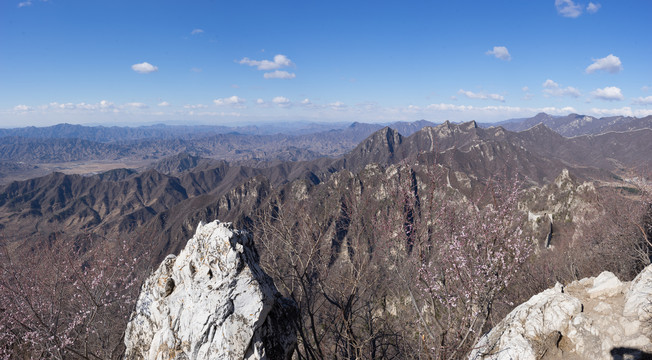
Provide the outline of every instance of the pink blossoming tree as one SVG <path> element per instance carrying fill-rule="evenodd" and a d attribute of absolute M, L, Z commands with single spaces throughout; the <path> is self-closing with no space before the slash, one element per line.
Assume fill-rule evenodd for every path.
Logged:
<path fill-rule="evenodd" d="M 397 275 L 404 288 L 408 290 L 410 300 L 421 325 L 420 335 L 424 347 L 428 348 L 431 356 L 438 359 L 456 359 L 464 356 L 490 323 L 493 308 L 497 301 L 507 301 L 502 296 L 530 255 L 532 248 L 531 240 L 523 234 L 524 215 L 518 208 L 519 183 L 509 184 L 504 181 L 489 181 L 480 195 L 470 200 L 453 190 L 440 186 L 445 175 L 435 168 L 430 173 L 421 176 L 430 177 L 429 186 L 418 188 L 414 186 L 416 173 L 405 173 L 393 198 L 402 200 L 395 203 L 402 211 L 388 211 L 384 231 L 395 239 L 403 251 L 392 250 L 396 265 Z"/>
<path fill-rule="evenodd" d="M 10 252 L 3 247 L 0 262 L 0 358 L 6 359 L 20 357 L 65 359 L 63 358 L 102 359 L 120 358 L 123 350 L 122 335 L 138 290 L 139 278 L 138 274 L 139 260 L 129 256 L 130 250 L 127 243 L 106 242 L 98 246 L 87 246 L 93 250 L 84 252 L 68 244 L 46 244 L 40 249 L 31 251 L 28 256 Z"/>

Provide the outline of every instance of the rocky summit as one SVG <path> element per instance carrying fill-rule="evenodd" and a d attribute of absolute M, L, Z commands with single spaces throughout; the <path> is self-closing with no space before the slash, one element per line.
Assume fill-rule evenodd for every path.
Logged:
<path fill-rule="evenodd" d="M 178 256 L 169 255 L 143 285 L 125 334 L 126 359 L 290 359 L 296 343 L 296 330 L 295 326 L 296 306 L 292 300 L 282 298 L 269 276 L 262 271 L 252 237 L 247 232 L 234 230 L 231 224 L 216 221 L 206 224 L 199 223 L 195 234 Z"/>
<path fill-rule="evenodd" d="M 652 264 L 646 268 L 630 283 L 620 281 L 614 274 L 605 271 L 598 276 L 575 281 L 566 286 L 559 284 L 534 296 L 516 308 L 492 330 L 478 342 L 468 359 L 481 360 L 578 359 L 652 359 Z"/>

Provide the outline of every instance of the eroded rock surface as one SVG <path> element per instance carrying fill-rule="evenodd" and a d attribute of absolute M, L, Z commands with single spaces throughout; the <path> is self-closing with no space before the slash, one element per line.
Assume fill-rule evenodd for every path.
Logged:
<path fill-rule="evenodd" d="M 178 256 L 169 255 L 144 284 L 126 331 L 126 359 L 287 359 L 291 357 L 296 341 L 296 329 L 294 325 L 296 306 L 292 301 L 281 297 L 270 277 L 263 272 L 258 263 L 258 257 L 250 234 L 232 229 L 231 224 L 215 221 L 204 225 L 200 223 L 195 234 Z"/>
<path fill-rule="evenodd" d="M 565 287 L 560 284 L 537 295 L 517 307 L 493 329 L 478 342 L 468 359 L 524 360 L 547 359 L 646 359 L 652 358 L 652 265 L 646 268 L 630 283 L 620 281 L 611 272 L 604 272 L 594 278 L 586 278 L 572 283 Z"/>

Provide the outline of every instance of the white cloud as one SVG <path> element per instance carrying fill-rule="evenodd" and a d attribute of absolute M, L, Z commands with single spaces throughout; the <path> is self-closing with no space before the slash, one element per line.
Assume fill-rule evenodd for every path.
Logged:
<path fill-rule="evenodd" d="M 19 2 L 17 6 L 19 8 L 31 6 L 33 5 L 33 1 L 31 0 L 24 0 L 26 1 Z M 51 0 L 49 0 L 40 0 L 40 2 L 47 2 Z"/>
<path fill-rule="evenodd" d="M 204 30 L 202 29 L 196 28 L 191 31 L 191 35 L 195 35 L 204 33 Z"/>
<path fill-rule="evenodd" d="M 289 99 L 285 97 L 281 96 L 276 96 L 278 97 L 273 98 L 272 102 L 276 104 L 281 107 L 287 107 L 291 105 L 291 103 Z"/>
<path fill-rule="evenodd" d="M 202 104 L 187 104 L 183 106 L 186 109 L 201 109 L 206 108 L 209 106 Z"/>
<path fill-rule="evenodd" d="M 536 110 L 537 113 L 544 112 L 549 114 L 558 115 L 565 115 L 571 113 L 577 113 L 578 111 L 574 108 L 570 106 L 566 106 L 566 107 L 559 108 L 553 107 L 545 107 L 537 109 Z"/>
<path fill-rule="evenodd" d="M 201 68 L 193 67 L 190 70 L 191 72 L 200 73 L 203 71 Z"/>
<path fill-rule="evenodd" d="M 452 110 L 455 111 L 462 111 L 474 108 L 471 106 L 461 105 L 449 104 L 442 103 L 438 104 L 431 104 L 425 107 L 429 110 L 450 111 Z"/>
<path fill-rule="evenodd" d="M 335 102 L 328 104 L 331 109 L 336 110 L 343 110 L 348 106 L 342 102 L 338 101 L 335 101 Z"/>
<path fill-rule="evenodd" d="M 292 79 L 296 77 L 295 73 L 290 73 L 286 71 L 275 70 L 277 71 L 266 73 L 264 74 L 264 78 L 267 79 Z"/>
<path fill-rule="evenodd" d="M 91 110 L 91 104 L 79 103 L 81 104 L 76 105 L 72 103 L 60 103 L 62 104 L 56 103 L 51 103 L 52 106 L 63 110 L 69 110 L 78 109 L 76 108 L 82 109 Z"/>
<path fill-rule="evenodd" d="M 157 106 L 162 107 L 169 107 L 170 105 L 171 104 L 166 101 L 164 101 L 159 103 L 158 102 Z"/>
<path fill-rule="evenodd" d="M 492 100 L 501 101 L 499 102 L 504 102 L 505 100 L 503 96 L 498 94 L 487 94 L 488 98 Z"/>
<path fill-rule="evenodd" d="M 178 115 L 185 116 L 189 116 L 194 119 L 197 117 L 241 117 L 243 113 L 233 111 L 229 112 L 221 111 L 208 111 L 204 110 L 198 111 L 196 109 L 192 109 L 188 111 L 179 112 L 175 112 L 175 115 L 180 116 Z M 205 108 L 206 106 L 201 107 Z"/>
<path fill-rule="evenodd" d="M 260 98 L 256 100 L 256 103 L 260 105 L 264 104 L 266 102 L 262 99 Z"/>
<path fill-rule="evenodd" d="M 565 17 L 575 18 L 579 17 L 582 13 L 582 6 L 573 2 L 572 0 L 555 0 L 555 5 L 558 13 Z"/>
<path fill-rule="evenodd" d="M 252 60 L 246 57 L 240 60 L 238 64 L 242 64 L 250 66 L 255 66 L 259 70 L 266 70 L 264 71 L 280 69 L 280 68 L 287 67 L 294 65 L 291 60 L 284 55 L 279 54 L 274 56 L 273 61 L 267 60 Z"/>
<path fill-rule="evenodd" d="M 620 88 L 611 86 L 613 87 L 606 87 L 602 89 L 597 89 L 590 93 L 595 98 L 610 101 L 614 101 L 623 100 L 624 98 L 621 92 Z"/>
<path fill-rule="evenodd" d="M 523 92 L 527 92 L 529 91 L 529 87 L 528 86 L 524 86 L 523 88 L 522 86 L 522 90 Z"/>
<path fill-rule="evenodd" d="M 617 73 L 623 70 L 622 64 L 619 58 L 610 53 L 609 55 L 603 58 L 597 59 L 593 59 L 594 62 L 586 68 L 585 72 L 589 74 L 600 70 L 605 71 L 611 73 Z"/>
<path fill-rule="evenodd" d="M 493 49 L 486 52 L 487 55 L 492 55 L 499 59 L 509 61 L 511 60 L 511 56 L 507 48 L 503 46 L 494 46 Z"/>
<path fill-rule="evenodd" d="M 500 116 L 507 116 L 510 114 L 532 114 L 541 112 L 545 112 L 551 114 L 566 114 L 576 112 L 574 108 L 569 106 L 561 108 L 552 107 L 536 108 L 526 108 L 510 106 L 492 106 L 476 107 L 468 105 L 460 105 L 440 103 L 441 104 L 431 104 L 426 107 L 426 110 L 459 112 L 489 115 L 493 116 L 496 114 L 503 114 Z"/>
<path fill-rule="evenodd" d="M 633 104 L 638 105 L 652 105 L 652 96 L 648 96 L 646 97 L 641 97 L 634 99 Z"/>
<path fill-rule="evenodd" d="M 464 95 L 468 98 L 475 99 L 486 99 L 486 97 L 485 96 L 461 89 L 457 92 L 459 93 L 457 94 Z"/>
<path fill-rule="evenodd" d="M 542 85 L 544 89 L 543 91 L 546 96 L 550 96 L 561 97 L 568 96 L 576 98 L 581 96 L 581 92 L 577 89 L 573 87 L 569 86 L 563 89 L 559 84 L 555 82 L 548 78 Z"/>
<path fill-rule="evenodd" d="M 235 95 L 227 98 L 221 98 L 213 100 L 214 104 L 218 106 L 239 106 L 245 102 L 246 100 Z"/>
<path fill-rule="evenodd" d="M 472 92 L 461 89 L 458 92 L 458 94 L 466 96 L 467 98 L 474 99 L 488 99 L 503 102 L 505 101 L 504 97 L 498 94 L 492 94 L 476 93 Z"/>
<path fill-rule="evenodd" d="M 32 107 L 25 105 L 22 104 L 18 105 L 13 108 L 15 110 L 13 111 L 23 112 L 32 111 L 33 109 Z"/>
<path fill-rule="evenodd" d="M 83 102 L 75 104 L 71 103 L 64 103 L 52 102 L 47 105 L 44 109 L 61 110 L 80 110 L 93 111 L 97 110 L 102 111 L 117 110 L 114 104 L 103 99 L 100 103 L 92 104 L 87 103 Z"/>
<path fill-rule="evenodd" d="M 598 116 L 628 116 L 643 117 L 647 116 L 652 115 L 652 109 L 644 109 L 632 110 L 631 107 L 624 107 L 620 108 L 609 109 L 597 108 L 591 108 L 589 113 Z"/>
<path fill-rule="evenodd" d="M 310 105 L 313 103 L 307 98 L 306 98 L 300 102 L 302 103 L 300 104 L 305 105 Z"/>
<path fill-rule="evenodd" d="M 592 14 L 596 13 L 600 8 L 601 6 L 601 4 L 597 4 L 590 2 L 589 3 L 586 8 L 587 12 L 588 12 Z"/>
<path fill-rule="evenodd" d="M 102 99 L 99 103 L 91 104 L 83 102 L 75 104 L 70 102 L 66 103 L 52 102 L 46 105 L 40 106 L 39 105 L 39 109 L 44 111 L 53 110 L 57 112 L 66 111 L 99 111 L 104 113 L 111 112 L 120 112 L 119 108 L 114 105 L 116 104 Z"/>
<path fill-rule="evenodd" d="M 125 104 L 126 107 L 130 107 L 134 108 L 143 109 L 148 108 L 148 105 L 144 104 L 145 103 L 135 102 L 131 102 Z"/>
<path fill-rule="evenodd" d="M 105 110 L 115 109 L 115 105 L 113 103 L 106 100 L 101 100 L 99 104 L 99 108 Z"/>
<path fill-rule="evenodd" d="M 158 67 L 151 64 L 147 62 L 142 62 L 144 63 L 140 63 L 132 65 L 131 68 L 135 71 L 139 73 L 150 73 L 158 71 Z"/>

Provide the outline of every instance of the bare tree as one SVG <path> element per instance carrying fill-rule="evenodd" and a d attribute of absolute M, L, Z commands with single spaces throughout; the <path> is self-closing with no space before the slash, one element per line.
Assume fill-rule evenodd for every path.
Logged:
<path fill-rule="evenodd" d="M 261 215 L 257 231 L 260 242 L 265 249 L 262 256 L 263 264 L 283 293 L 294 298 L 300 306 L 298 359 L 327 358 L 459 358 L 467 352 L 488 324 L 495 302 L 503 301 L 503 293 L 527 258 L 531 249 L 529 241 L 521 232 L 522 214 L 517 208 L 518 184 L 509 187 L 503 183 L 491 183 L 480 198 L 470 201 L 440 182 L 439 167 L 398 166 L 372 175 L 366 174 L 348 177 L 342 191 L 335 191 L 318 199 L 309 197 L 297 202 L 276 202 Z"/>
<path fill-rule="evenodd" d="M 441 179 L 445 177 L 445 169 L 430 166 L 421 176 L 421 180 L 417 180 L 417 172 L 414 168 L 406 167 L 394 195 L 393 207 L 387 210 L 389 222 L 384 233 L 389 236 L 388 242 L 397 244 L 392 253 L 398 282 L 403 290 L 403 296 L 409 298 L 413 308 L 413 316 L 417 317 L 421 325 L 419 329 L 420 335 L 431 356 L 440 359 L 455 359 L 463 357 L 478 339 L 489 322 L 495 303 L 502 300 L 503 292 L 508 287 L 530 255 L 532 245 L 521 229 L 524 219 L 518 208 L 519 183 L 510 185 L 505 182 L 490 181 L 478 198 L 468 199 L 453 190 L 441 185 Z"/>
<path fill-rule="evenodd" d="M 1 248 L 0 258 L 0 345 L 0 355 L 4 358 L 22 357 L 63 359 L 68 358 L 95 359 L 115 359 L 123 356 L 123 332 L 136 296 L 142 272 L 139 259 L 134 257 L 128 242 L 105 241 L 101 244 L 88 244 L 97 240 L 89 236 L 76 244 L 62 241 L 45 241 L 36 253 L 22 254 L 16 252 L 10 253 L 6 247 Z"/>
<path fill-rule="evenodd" d="M 299 304 L 301 316 L 298 320 L 299 335 L 298 358 L 304 359 L 341 358 L 353 359 L 362 358 L 390 358 L 399 356 L 401 347 L 405 343 L 400 332 L 395 330 L 395 322 L 385 309 L 387 293 L 387 280 L 383 259 L 376 256 L 376 240 L 380 239 L 373 228 L 373 216 L 375 210 L 371 195 L 363 192 L 361 183 L 354 181 L 348 184 L 350 192 L 333 192 L 321 203 L 315 203 L 313 198 L 298 202 L 286 202 L 283 206 L 276 203 L 261 215 L 257 231 L 257 238 L 264 248 L 262 255 L 262 263 L 281 291 L 295 300 Z"/>

